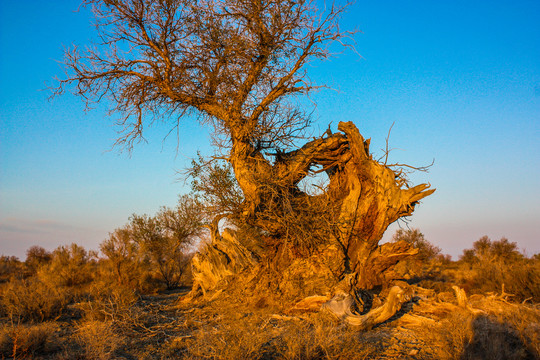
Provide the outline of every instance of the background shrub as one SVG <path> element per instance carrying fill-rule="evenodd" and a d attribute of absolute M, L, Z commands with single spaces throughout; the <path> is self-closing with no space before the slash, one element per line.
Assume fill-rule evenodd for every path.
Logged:
<path fill-rule="evenodd" d="M 419 229 L 398 229 L 392 238 L 392 242 L 405 241 L 410 244 L 416 249 L 418 249 L 418 254 L 400 261 L 396 266 L 394 270 L 398 276 L 408 279 L 420 279 L 434 276 L 439 273 L 441 265 L 446 264 L 450 261 L 448 256 L 441 254 L 441 249 L 427 241 Z"/>
<path fill-rule="evenodd" d="M 520 302 L 526 300 L 534 302 L 540 302 L 540 261 L 534 258 L 529 259 L 519 252 L 516 243 L 503 238 L 497 241 L 492 241 L 485 236 L 473 243 L 473 249 L 465 249 L 460 259 L 462 266 L 462 271 L 469 274 L 464 277 L 463 285 L 468 291 L 479 293 L 494 292 L 498 293 L 505 292 L 514 296 L 510 299 Z"/>
<path fill-rule="evenodd" d="M 2 255 L 0 258 L 0 283 L 9 281 L 12 277 L 16 276 L 20 277 L 22 273 L 23 265 L 16 256 L 6 256 Z"/>
<path fill-rule="evenodd" d="M 50 261 L 47 265 L 40 268 L 38 275 L 41 280 L 55 286 L 80 287 L 91 282 L 95 268 L 94 254 L 88 252 L 81 246 L 73 243 L 68 246 L 61 246 L 54 250 Z"/>
<path fill-rule="evenodd" d="M 26 272 L 30 275 L 35 275 L 41 267 L 50 263 L 52 259 L 52 254 L 48 251 L 42 247 L 38 246 L 31 246 L 26 252 L 26 258 L 25 262 Z"/>
<path fill-rule="evenodd" d="M 12 322 L 28 322 L 26 321 L 40 322 L 58 317 L 68 303 L 70 298 L 66 291 L 42 282 L 35 278 L 28 279 L 12 279 L 3 290 L 2 298 L 0 300 L 2 312 L 10 318 Z"/>

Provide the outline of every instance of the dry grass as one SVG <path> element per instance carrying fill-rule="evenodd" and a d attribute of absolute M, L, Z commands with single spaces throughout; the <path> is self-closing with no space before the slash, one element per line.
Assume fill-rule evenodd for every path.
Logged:
<path fill-rule="evenodd" d="M 285 310 L 277 307 L 260 307 L 253 305 L 248 305 L 237 298 L 229 298 L 225 296 L 208 302 L 199 302 L 199 306 L 195 307 L 185 304 L 180 305 L 178 312 L 185 319 L 183 323 L 184 329 L 183 336 L 171 339 L 170 345 L 175 351 L 176 356 L 180 355 L 188 359 L 351 359 L 371 359 L 380 349 L 379 345 L 386 335 L 378 332 L 371 333 L 359 331 L 339 321 L 331 314 L 324 312 L 294 312 L 284 315 Z"/>
<path fill-rule="evenodd" d="M 395 351 L 402 357 L 413 352 L 416 359 L 532 359 L 540 358 L 539 346 L 540 340 L 540 307 L 507 302 L 505 294 L 474 295 L 467 299 L 464 304 L 459 304 L 456 298 L 450 293 L 434 293 L 432 297 L 425 298 L 417 303 L 411 312 L 405 315 L 394 324 L 393 335 Z"/>
<path fill-rule="evenodd" d="M 87 359 L 106 360 L 117 358 L 116 353 L 122 346 L 125 342 L 125 337 L 121 335 L 112 321 L 85 321 L 78 326 L 74 336 L 77 341 L 82 348 Z"/>
<path fill-rule="evenodd" d="M 516 353 L 522 353 L 525 347 L 525 353 L 534 355 L 536 358 L 540 358 L 540 304 L 518 304 L 509 302 L 504 294 L 500 295 L 493 294 L 488 296 L 471 296 L 470 303 L 474 306 L 484 310 L 486 314 L 483 319 L 479 318 L 475 319 L 476 335 L 481 344 L 483 335 L 488 339 L 496 339 L 500 337 L 501 333 L 506 335 L 510 346 L 513 343 L 519 345 Z M 495 348 L 499 347 L 494 343 Z"/>
<path fill-rule="evenodd" d="M 377 352 L 376 338 L 370 334 L 361 333 L 351 328 L 338 323 L 335 319 L 323 313 L 305 314 L 301 317 L 279 316 L 262 311 L 256 312 L 246 312 L 241 309 L 229 307 L 229 316 L 214 314 L 205 309 L 206 315 L 198 314 L 207 319 L 206 322 L 189 321 L 187 327 L 195 327 L 188 337 L 172 339 L 169 350 L 175 349 L 177 355 L 181 354 L 188 359 L 287 359 L 292 360 L 299 359 L 364 359 L 371 358 Z"/>
<path fill-rule="evenodd" d="M 180 293 L 170 293 L 133 299 L 120 291 L 115 295 L 110 292 L 92 297 L 79 318 L 64 318 L 55 322 L 36 325 L 6 326 L 0 334 L 1 355 L 7 357 L 20 356 L 60 360 L 65 359 L 392 359 L 398 358 L 411 359 L 529 359 L 540 358 L 540 310 L 537 305 L 509 303 L 506 295 L 471 295 L 465 305 L 460 305 L 452 292 L 439 292 L 412 287 L 423 298 L 407 304 L 400 315 L 383 325 L 363 332 L 342 323 L 324 312 L 284 314 L 283 309 L 250 306 L 237 300 L 223 297 L 208 301 L 200 299 L 196 302 L 178 305 L 175 301 Z"/>

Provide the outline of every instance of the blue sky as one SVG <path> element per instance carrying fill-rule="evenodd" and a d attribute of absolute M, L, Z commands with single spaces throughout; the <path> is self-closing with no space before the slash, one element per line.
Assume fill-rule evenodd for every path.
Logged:
<path fill-rule="evenodd" d="M 333 88 L 312 95 L 317 104 L 315 132 L 324 131 L 329 123 L 335 128 L 339 121 L 354 121 L 364 136 L 372 138 L 372 150 L 383 149 L 389 128 L 395 122 L 390 138 L 392 162 L 425 165 L 436 159 L 430 172 L 413 175 L 413 182 L 430 182 L 438 191 L 424 200 L 410 220 L 409 226 L 419 228 L 430 241 L 455 257 L 481 236 L 487 235 L 495 240 L 505 236 L 516 243 L 530 255 L 540 251 L 538 231 L 540 208 L 540 46 L 540 1 L 390 1 L 382 0 L 377 2 L 357 1 L 341 22 L 345 28 L 362 30 L 356 37 L 358 55 L 351 52 L 340 54 L 328 62 L 312 64 L 310 78 Z M 106 116 L 106 105 L 86 113 L 80 100 L 68 94 L 49 102 L 46 87 L 64 73 L 56 61 L 61 60 L 63 47 L 73 44 L 86 45 L 94 35 L 87 10 L 77 11 L 78 1 L 50 1 L 0 1 L 0 188 L 0 254 L 24 257 L 25 249 L 38 244 L 50 250 L 74 241 L 95 250 L 111 230 L 123 225 L 131 214 L 155 213 L 161 205 L 174 206 L 178 194 L 187 190 L 176 173 L 187 166 L 198 150 L 210 153 L 208 131 L 188 119 L 181 130 L 178 153 L 174 136 L 163 141 L 167 126 L 152 127 L 146 135 L 148 143 L 137 146 L 131 156 L 111 149 L 116 136 L 114 119 Z M 385 237 L 389 238 L 397 226 L 392 226 Z"/>

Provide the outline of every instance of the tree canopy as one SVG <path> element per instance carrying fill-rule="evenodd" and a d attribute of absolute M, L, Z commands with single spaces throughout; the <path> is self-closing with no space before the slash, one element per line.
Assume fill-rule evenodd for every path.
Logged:
<path fill-rule="evenodd" d="M 306 65 L 311 61 L 330 57 L 329 46 L 332 42 L 346 43 L 353 33 L 341 31 L 338 25 L 339 17 L 349 4 L 341 7 L 332 5 L 321 14 L 313 0 L 208 0 L 204 1 L 182 0 L 120 0 L 84 0 L 83 4 L 93 9 L 99 41 L 88 48 L 74 47 L 66 51 L 64 63 L 68 76 L 60 81 L 56 92 L 62 92 L 67 85 L 90 105 L 105 98 L 110 100 L 111 111 L 122 116 L 118 123 L 125 129 L 117 143 L 130 147 L 143 136 L 143 130 L 153 119 L 164 118 L 173 128 L 188 115 L 196 115 L 204 123 L 213 124 L 216 135 L 223 135 L 226 142 L 244 142 L 266 149 L 290 145 L 290 141 L 300 135 L 309 122 L 302 109 L 295 106 L 294 96 L 306 94 L 318 87 L 311 83 L 306 73 Z"/>

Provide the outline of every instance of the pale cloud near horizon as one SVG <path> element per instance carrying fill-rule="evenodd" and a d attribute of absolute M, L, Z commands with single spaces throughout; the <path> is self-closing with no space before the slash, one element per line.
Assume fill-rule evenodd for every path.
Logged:
<path fill-rule="evenodd" d="M 108 231 L 89 227 L 76 226 L 52 219 L 26 219 L 14 217 L 0 218 L 0 255 L 16 256 L 24 261 L 26 249 L 34 245 L 41 246 L 50 251 L 55 249 L 61 244 L 65 244 L 76 243 L 83 246 L 89 250 L 91 249 L 96 250 L 98 245 L 106 238 Z"/>
<path fill-rule="evenodd" d="M 77 229 L 77 227 L 67 224 L 51 219 L 26 219 L 22 218 L 8 217 L 10 218 L 0 219 L 0 230 L 5 231 L 11 232 L 30 233 L 41 233 L 45 231 L 73 230 Z M 82 231 L 84 229 L 78 228 Z"/>

